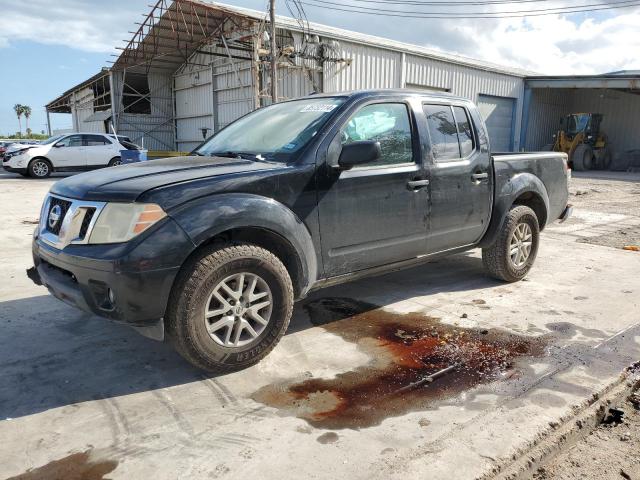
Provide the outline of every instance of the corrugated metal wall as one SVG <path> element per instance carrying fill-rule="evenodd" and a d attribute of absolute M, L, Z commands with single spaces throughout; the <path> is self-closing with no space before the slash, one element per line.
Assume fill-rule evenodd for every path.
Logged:
<path fill-rule="evenodd" d="M 559 119 L 570 111 L 571 97 L 571 93 L 562 90 L 554 89 L 533 89 L 532 92 L 526 136 L 526 150 L 531 151 L 541 150 L 544 146 L 553 142 L 553 135 L 557 132 L 559 125 Z"/>
<path fill-rule="evenodd" d="M 514 99 L 516 107 L 514 116 L 513 141 L 513 147 L 515 151 L 519 150 L 519 135 L 521 124 L 522 101 L 524 89 L 523 79 L 519 77 L 487 71 L 413 55 L 406 55 L 405 74 L 405 84 L 419 85 L 428 88 L 444 89 L 453 94 L 467 98 L 478 104 L 478 95 L 484 95 Z"/>
<path fill-rule="evenodd" d="M 175 146 L 173 102 L 173 94 L 172 89 L 173 79 L 171 75 L 154 72 L 148 73 L 148 83 L 150 92 L 151 108 L 151 114 L 132 114 L 123 112 L 122 99 L 124 71 L 113 71 L 112 76 L 112 109 L 118 134 L 130 137 L 133 142 L 140 144 L 144 143 L 145 148 L 151 150 L 173 150 Z"/>
<path fill-rule="evenodd" d="M 94 94 L 92 88 L 85 88 L 72 93 L 72 102 L 71 111 L 74 131 L 79 132 L 85 132 L 104 133 L 105 130 L 103 121 L 87 121 L 86 119 L 90 117 L 94 114 Z"/>
<path fill-rule="evenodd" d="M 408 85 L 414 88 L 437 90 L 443 90 L 478 102 L 478 95 L 488 95 L 513 99 L 516 101 L 513 149 L 518 150 L 523 91 L 523 79 L 520 77 L 492 72 L 409 54 L 391 51 L 387 49 L 340 41 L 342 57 L 352 60 L 351 64 L 335 63 L 325 63 L 324 74 L 324 92 L 335 92 L 360 89 L 393 88 L 403 88 Z"/>
<path fill-rule="evenodd" d="M 633 94 L 615 90 L 601 89 L 541 89 L 532 89 L 532 97 L 526 143 L 527 149 L 532 150 L 537 150 L 552 142 L 552 135 L 558 130 L 560 118 L 570 113 L 589 112 L 604 114 L 601 129 L 609 138 L 610 144 L 614 154 L 628 150 L 640 148 L 640 138 L 637 134 L 636 127 L 640 122 L 640 95 Z"/>
<path fill-rule="evenodd" d="M 214 128 L 213 115 L 213 102 L 212 73 L 211 68 L 199 68 L 175 76 L 174 80 L 176 133 L 177 150 L 182 151 L 190 151 L 202 141 L 202 128 L 209 128 L 207 134 L 211 134 Z"/>

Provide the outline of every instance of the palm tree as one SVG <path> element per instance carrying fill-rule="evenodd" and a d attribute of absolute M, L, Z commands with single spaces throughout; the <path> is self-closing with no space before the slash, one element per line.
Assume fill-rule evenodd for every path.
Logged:
<path fill-rule="evenodd" d="M 26 121 L 26 130 L 28 135 L 30 135 L 29 122 L 30 114 L 31 116 L 32 111 L 31 107 L 26 105 L 22 105 L 22 113 L 24 114 Z"/>
<path fill-rule="evenodd" d="M 19 132 L 20 136 L 22 136 L 21 123 L 21 117 L 23 113 L 23 109 L 24 107 L 20 104 L 15 104 L 13 108 L 18 118 L 19 124 Z"/>

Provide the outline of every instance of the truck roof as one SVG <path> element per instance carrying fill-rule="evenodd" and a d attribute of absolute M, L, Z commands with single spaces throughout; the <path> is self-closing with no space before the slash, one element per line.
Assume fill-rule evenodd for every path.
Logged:
<path fill-rule="evenodd" d="M 366 89 L 362 90 L 357 90 L 329 93 L 310 94 L 310 96 L 325 97 L 337 97 L 360 98 L 394 95 L 410 95 L 423 96 L 437 98 L 444 98 L 452 100 L 456 100 L 470 102 L 469 98 L 458 96 L 445 92 L 419 90 L 417 89 Z"/>

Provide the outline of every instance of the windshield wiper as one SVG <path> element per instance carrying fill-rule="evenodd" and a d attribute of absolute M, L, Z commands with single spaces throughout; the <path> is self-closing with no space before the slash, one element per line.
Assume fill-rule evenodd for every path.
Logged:
<path fill-rule="evenodd" d="M 234 158 L 256 160 L 264 160 L 260 154 L 256 154 L 248 152 L 232 151 L 223 151 L 221 152 L 212 152 L 208 155 L 214 156 L 230 158 Z"/>

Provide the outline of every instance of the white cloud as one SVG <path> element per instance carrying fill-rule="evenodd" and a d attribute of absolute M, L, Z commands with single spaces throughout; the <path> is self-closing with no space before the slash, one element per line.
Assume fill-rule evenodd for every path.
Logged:
<path fill-rule="evenodd" d="M 637 29 L 640 24 L 640 8 L 621 9 L 570 15 L 550 15 L 522 18 L 484 19 L 422 19 L 396 18 L 382 15 L 372 16 L 363 14 L 345 13 L 338 15 L 327 10 L 308 7 L 309 20 L 434 48 L 447 52 L 485 60 L 498 64 L 509 65 L 545 74 L 594 74 L 626 69 L 640 69 L 640 36 Z M 551 7 L 577 5 L 558 0 Z M 485 8 L 486 13 L 495 12 L 506 7 Z M 403 7 L 393 5 L 392 9 L 399 10 Z M 417 10 L 415 5 L 404 10 Z"/>
<path fill-rule="evenodd" d="M 468 47 L 461 53 L 476 56 L 495 63 L 512 65 L 547 74 L 592 74 L 627 69 L 640 69 L 640 39 L 637 28 L 640 23 L 640 10 L 600 20 L 592 18 L 577 22 L 571 21 L 567 16 L 549 16 L 531 17 L 527 19 L 505 19 L 496 21 L 492 28 L 483 28 L 483 22 L 470 23 L 462 27 L 452 27 L 449 33 L 453 35 L 458 28 L 467 40 Z"/>
<path fill-rule="evenodd" d="M 126 31 L 132 25 L 137 15 L 142 12 L 137 10 L 145 7 L 139 3 L 136 10 L 131 10 L 130 2 L 115 2 L 68 0 L 58 0 L 54 3 L 50 0 L 2 0 L 2 27 L 0 31 L 0 47 L 6 47 L 17 41 L 26 40 L 44 44 L 61 45 L 80 50 L 95 52 L 114 52 L 117 44 L 130 36 Z"/>

